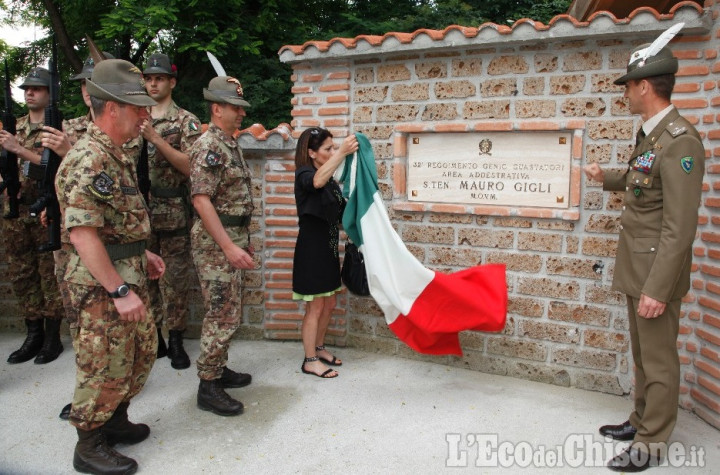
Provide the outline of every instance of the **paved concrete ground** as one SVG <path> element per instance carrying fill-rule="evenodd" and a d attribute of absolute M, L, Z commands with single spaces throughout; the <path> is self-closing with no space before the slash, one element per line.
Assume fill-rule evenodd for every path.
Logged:
<path fill-rule="evenodd" d="M 335 351 L 345 362 L 335 380 L 323 380 L 300 373 L 301 345 L 295 342 L 233 341 L 229 367 L 253 374 L 253 384 L 245 388 L 228 390 L 246 405 L 245 414 L 227 419 L 195 408 L 198 381 L 194 369 L 174 371 L 166 358 L 157 362 L 146 387 L 130 406 L 131 421 L 149 423 L 152 432 L 148 440 L 135 446 L 117 446 L 120 451 L 138 460 L 140 473 L 155 474 L 372 473 L 407 474 L 468 473 L 612 473 L 603 466 L 613 451 L 620 451 L 627 443 L 608 443 L 596 432 L 599 424 L 624 422 L 631 404 L 627 398 L 525 381 L 434 364 L 341 348 Z M 4 362 L 8 354 L 20 345 L 23 335 L 1 333 L 0 344 L 0 474 L 50 474 L 73 473 L 72 456 L 76 439 L 74 428 L 56 417 L 64 404 L 70 401 L 74 377 L 73 357 L 68 337 L 64 337 L 66 350 L 57 361 L 42 367 L 31 362 L 11 366 Z M 720 432 L 689 413 L 682 410 L 672 440 L 704 463 L 702 468 L 656 468 L 650 473 L 720 473 Z M 187 341 L 191 358 L 198 356 L 198 340 Z M 478 451 L 478 445 L 493 447 L 493 438 L 497 438 L 498 450 Z M 492 466 L 479 468 L 475 464 L 489 459 Z M 541 459 L 552 468 L 537 468 Z M 524 455 L 535 456 L 535 462 L 525 460 Z"/>

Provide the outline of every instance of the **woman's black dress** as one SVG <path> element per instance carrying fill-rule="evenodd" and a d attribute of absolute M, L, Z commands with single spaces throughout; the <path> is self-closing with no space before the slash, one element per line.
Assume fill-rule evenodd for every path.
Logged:
<path fill-rule="evenodd" d="M 339 257 L 338 252 L 339 227 L 345 202 L 338 185 L 332 178 L 322 189 L 316 189 L 313 185 L 313 178 L 316 171 L 315 167 L 305 166 L 296 170 L 294 190 L 299 221 L 299 232 L 293 260 L 293 292 L 303 295 L 315 295 L 333 291 L 341 286 Z"/>

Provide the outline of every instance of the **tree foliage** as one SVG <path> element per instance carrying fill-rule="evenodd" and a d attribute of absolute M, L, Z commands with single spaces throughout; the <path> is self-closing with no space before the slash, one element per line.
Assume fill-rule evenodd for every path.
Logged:
<path fill-rule="evenodd" d="M 269 127 L 290 121 L 290 68 L 279 61 L 277 52 L 283 45 L 365 34 L 381 35 L 391 31 L 409 32 L 422 28 L 442 29 L 454 24 L 477 26 L 486 22 L 508 24 L 525 17 L 544 22 L 567 10 L 570 0 L 381 0 L 114 0 L 0 0 L 7 12 L 6 23 L 32 23 L 54 32 L 61 52 L 59 62 L 63 87 L 61 107 L 66 116 L 81 115 L 85 110 L 79 94 L 79 85 L 69 80 L 88 54 L 85 36 L 89 35 L 103 50 L 142 66 L 149 55 L 155 52 L 167 53 L 178 68 L 178 86 L 174 95 L 179 104 L 207 120 L 207 109 L 203 103 L 201 91 L 215 74 L 206 57 L 206 50 L 216 55 L 228 73 L 240 79 L 252 107 L 248 109 L 248 123 L 257 122 Z M 20 77 L 36 65 L 44 63 L 49 55 L 51 40 L 49 36 L 16 48 L 9 48 L 0 41 L 0 53 L 12 63 L 11 76 Z"/>

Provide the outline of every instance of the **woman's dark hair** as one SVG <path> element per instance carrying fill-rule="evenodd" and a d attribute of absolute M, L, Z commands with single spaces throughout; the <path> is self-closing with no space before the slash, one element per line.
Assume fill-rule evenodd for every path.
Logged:
<path fill-rule="evenodd" d="M 312 160 L 309 154 L 309 150 L 317 151 L 323 143 L 328 137 L 332 138 L 334 136 L 326 129 L 314 127 L 304 131 L 299 138 L 296 148 L 295 161 L 296 168 L 303 166 L 312 166 Z"/>

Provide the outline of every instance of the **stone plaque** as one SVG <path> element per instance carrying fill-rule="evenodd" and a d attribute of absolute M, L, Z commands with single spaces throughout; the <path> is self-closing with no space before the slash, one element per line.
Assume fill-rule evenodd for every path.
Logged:
<path fill-rule="evenodd" d="M 571 160 L 571 132 L 513 131 L 514 132 L 432 133 L 410 134 L 408 138 L 408 200 L 413 201 L 510 206 L 521 207 L 569 208 Z"/>

